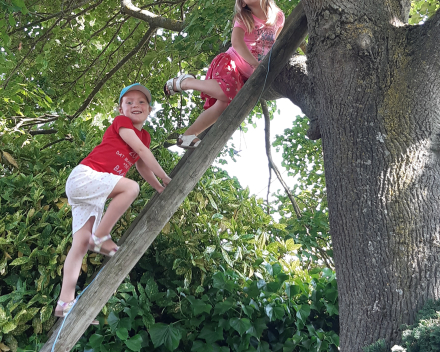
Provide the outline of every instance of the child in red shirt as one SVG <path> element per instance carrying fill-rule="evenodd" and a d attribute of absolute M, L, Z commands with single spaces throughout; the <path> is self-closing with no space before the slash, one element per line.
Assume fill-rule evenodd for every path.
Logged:
<path fill-rule="evenodd" d="M 139 186 L 137 182 L 123 177 L 134 163 L 138 171 L 145 180 L 160 193 L 171 180 L 158 163 L 149 148 L 151 138 L 148 132 L 141 128 L 151 112 L 151 95 L 148 89 L 138 82 L 123 89 L 120 94 L 119 101 L 119 111 L 121 115 L 117 116 L 105 132 L 102 141 L 78 166 L 74 168 L 66 183 L 66 192 L 69 203 L 72 207 L 73 220 L 72 224 L 73 242 L 64 264 L 64 275 L 60 297 L 55 310 L 55 316 L 64 317 L 75 303 L 75 288 L 84 255 L 89 250 L 109 256 L 113 256 L 119 248 L 111 239 L 110 233 L 113 227 L 139 194 Z M 104 215 L 103 212 L 105 203 L 108 198 L 112 199 Z M 164 186 L 157 180 L 156 176 L 162 180 Z"/>

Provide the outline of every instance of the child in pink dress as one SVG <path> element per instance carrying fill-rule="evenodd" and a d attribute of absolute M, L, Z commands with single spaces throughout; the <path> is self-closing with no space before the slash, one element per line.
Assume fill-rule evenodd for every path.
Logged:
<path fill-rule="evenodd" d="M 264 57 L 268 53 L 284 25 L 284 14 L 275 4 L 273 0 L 236 0 L 235 7 L 234 26 L 231 39 L 232 47 L 215 57 L 209 67 L 205 80 L 197 80 L 193 75 L 187 74 L 168 80 L 164 88 L 165 95 L 172 95 L 179 91 L 192 89 L 201 91 L 201 97 L 205 99 L 204 111 L 190 127 L 177 139 L 177 145 L 185 149 L 194 149 L 201 143 L 197 135 L 213 124 L 230 103 Z"/>
<path fill-rule="evenodd" d="M 148 132 L 142 128 L 151 111 L 151 95 L 148 89 L 138 82 L 123 89 L 120 94 L 119 101 L 119 111 L 121 115 L 117 116 L 105 132 L 102 141 L 78 166 L 74 168 L 66 183 L 66 193 L 71 206 L 73 219 L 72 223 L 73 243 L 64 263 L 64 275 L 60 297 L 55 310 L 55 316 L 64 317 L 75 303 L 75 288 L 83 258 L 88 250 L 109 256 L 113 256 L 119 248 L 111 239 L 110 233 L 115 224 L 136 198 L 139 192 L 139 186 L 137 182 L 123 177 L 134 163 L 141 176 L 160 193 L 171 180 L 158 163 L 149 148 L 151 138 Z M 112 199 L 104 215 L 104 207 L 107 199 Z M 163 181 L 164 186 L 157 180 L 156 175 Z"/>

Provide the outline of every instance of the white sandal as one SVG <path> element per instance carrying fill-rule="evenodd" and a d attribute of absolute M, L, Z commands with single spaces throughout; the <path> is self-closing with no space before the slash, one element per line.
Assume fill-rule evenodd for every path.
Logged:
<path fill-rule="evenodd" d="M 192 74 L 183 74 L 178 77 L 175 83 L 176 89 L 174 89 L 174 81 L 177 77 L 172 78 L 166 82 L 166 83 L 164 87 L 164 92 L 166 96 L 174 95 L 175 94 L 182 91 L 181 85 L 182 81 L 188 78 L 197 78 Z"/>
<path fill-rule="evenodd" d="M 77 299 L 72 300 L 74 301 L 68 302 L 64 302 L 60 300 L 58 300 L 57 305 L 59 305 L 62 309 L 61 311 L 57 311 L 56 308 L 54 314 L 55 317 L 64 318 L 69 312 L 73 307 L 77 301 Z M 91 323 L 91 325 L 99 325 L 99 321 L 95 320 L 94 319 Z"/>
<path fill-rule="evenodd" d="M 101 238 L 96 236 L 94 235 L 96 234 L 92 234 L 91 237 L 94 243 L 94 245 L 89 244 L 88 249 L 91 251 L 101 254 L 111 257 L 115 254 L 119 247 L 116 247 L 116 248 L 109 251 L 108 250 L 104 250 L 100 247 L 102 247 L 102 243 L 108 240 L 111 240 L 111 236 L 107 235 Z"/>
<path fill-rule="evenodd" d="M 179 135 L 176 145 L 184 149 L 195 149 L 201 142 L 201 140 L 195 135 Z M 196 142 L 195 139 L 198 139 Z"/>

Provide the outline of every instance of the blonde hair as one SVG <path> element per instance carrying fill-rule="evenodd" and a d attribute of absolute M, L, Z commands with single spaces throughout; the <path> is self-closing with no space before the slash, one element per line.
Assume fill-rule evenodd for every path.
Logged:
<path fill-rule="evenodd" d="M 251 33 L 254 27 L 254 22 L 251 9 L 245 4 L 243 0 L 236 0 L 235 9 L 234 22 L 236 21 L 240 22 L 245 25 L 247 33 Z M 274 25 L 276 22 L 278 13 L 282 10 L 275 4 L 274 0 L 260 0 L 260 5 L 266 17 L 266 24 L 270 25 Z"/>

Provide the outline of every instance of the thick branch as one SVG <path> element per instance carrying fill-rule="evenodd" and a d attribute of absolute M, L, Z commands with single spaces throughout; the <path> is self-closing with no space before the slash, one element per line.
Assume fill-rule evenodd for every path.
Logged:
<path fill-rule="evenodd" d="M 150 38 L 157 29 L 158 28 L 151 27 L 143 37 L 136 47 L 125 56 L 122 60 L 97 83 L 92 91 L 82 105 L 78 110 L 73 116 L 74 119 L 79 116 L 88 106 L 94 97 L 99 91 L 106 82 L 126 63 L 131 57 L 135 55 Z"/>
<path fill-rule="evenodd" d="M 307 135 L 311 140 L 315 140 L 321 137 L 318 121 L 319 114 L 320 112 L 315 109 L 315 97 L 309 77 L 307 73 L 306 56 L 295 55 L 290 59 L 289 64 L 285 66 L 272 85 L 265 93 L 263 96 L 265 100 L 274 100 L 283 97 L 287 98 L 300 108 L 305 115 L 310 119 L 310 126 Z"/>
<path fill-rule="evenodd" d="M 149 11 L 141 9 L 132 4 L 131 0 L 121 0 L 121 11 L 133 17 L 138 18 L 150 24 L 151 27 L 162 28 L 178 32 L 182 31 L 184 27 L 184 23 L 180 21 L 171 20 L 157 15 Z"/>
<path fill-rule="evenodd" d="M 313 104 L 313 96 L 307 71 L 306 57 L 302 55 L 295 55 L 290 59 L 288 64 L 283 69 L 269 89 L 266 90 L 263 97 L 267 101 L 282 98 L 287 98 L 300 108 L 308 116 L 312 114 Z"/>
<path fill-rule="evenodd" d="M 273 169 L 275 174 L 285 190 L 292 204 L 294 210 L 298 219 L 301 218 L 301 212 L 294 198 L 287 185 L 284 181 L 278 169 L 274 163 L 272 157 L 271 153 L 270 140 L 270 116 L 266 101 L 264 99 L 260 99 L 260 101 L 264 116 L 265 120 L 265 138 L 266 152 L 270 167 Z"/>

